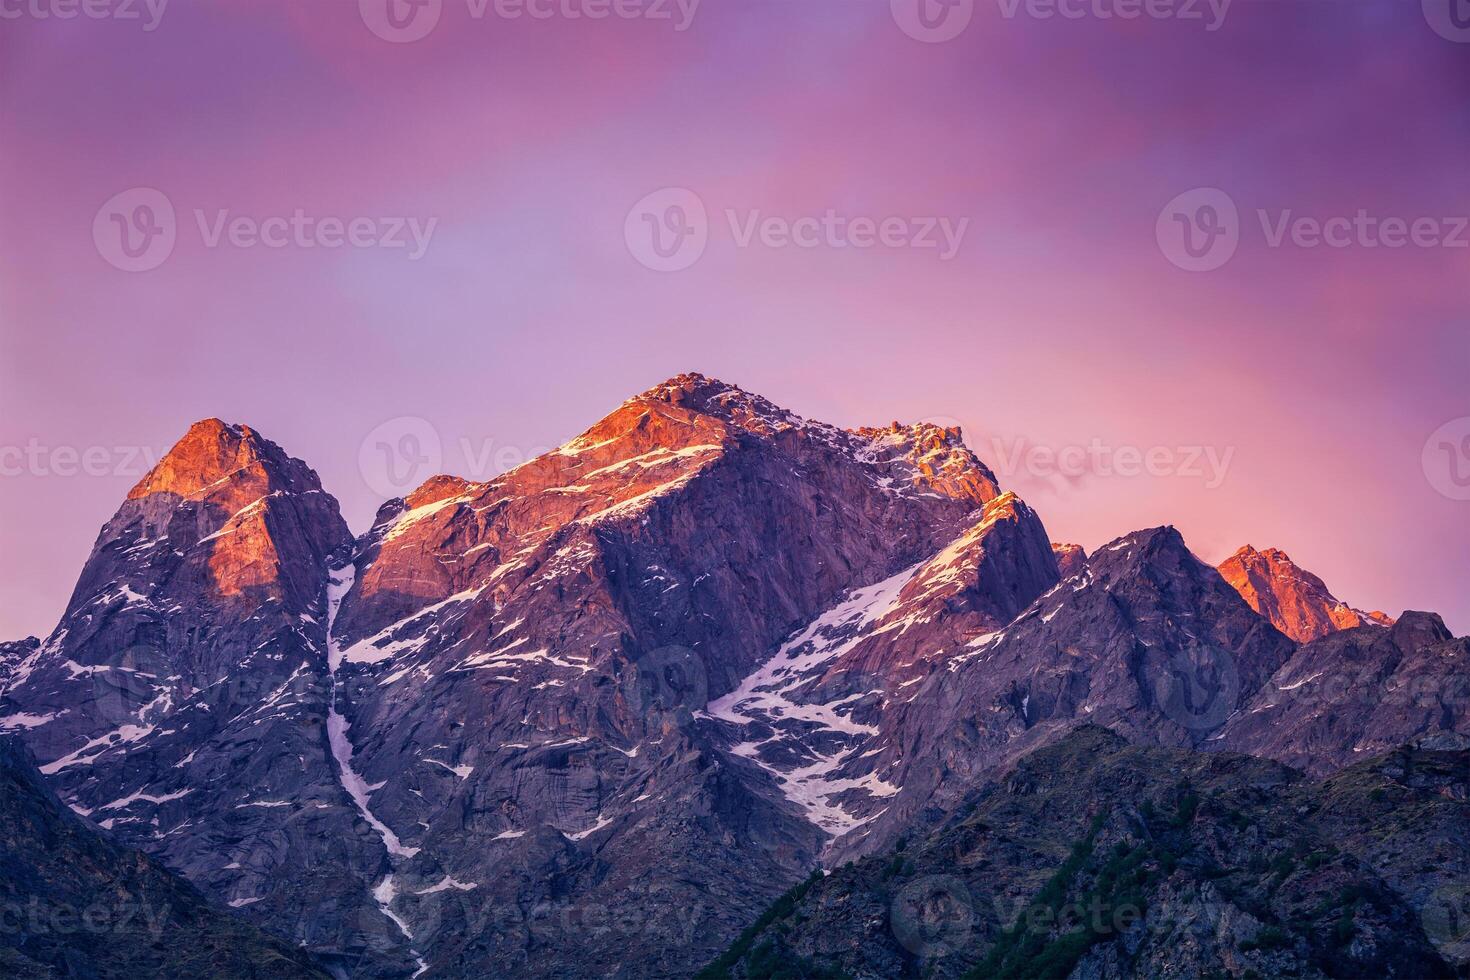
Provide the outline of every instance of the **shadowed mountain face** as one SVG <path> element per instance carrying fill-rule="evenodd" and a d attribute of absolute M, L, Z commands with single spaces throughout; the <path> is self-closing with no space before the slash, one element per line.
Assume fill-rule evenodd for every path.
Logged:
<path fill-rule="evenodd" d="M 1058 583 L 1006 626 L 948 651 L 942 666 L 905 695 L 884 721 L 870 748 L 872 765 L 899 789 L 880 820 L 837 843 L 838 857 L 886 848 L 926 810 L 941 814 L 994 771 L 1083 721 L 1112 728 L 1132 739 L 1174 746 L 1199 746 L 1216 734 L 1250 691 L 1255 691 L 1292 654 L 1292 644 L 1256 615 L 1216 572 L 1193 557 L 1174 528 L 1158 528 L 1129 535 L 1096 551 L 1081 573 Z"/>
<path fill-rule="evenodd" d="M 1335 631 L 1373 624 L 1386 626 L 1394 621 L 1383 612 L 1362 612 L 1352 608 L 1332 595 L 1321 579 L 1299 567 L 1282 551 L 1275 549 L 1262 551 L 1246 546 L 1218 566 L 1222 575 L 1258 613 L 1270 620 L 1280 631 L 1298 642 L 1309 642 Z"/>
<path fill-rule="evenodd" d="M 0 737 L 0 908 L 5 926 L 0 932 L 0 974 L 11 978 L 189 976 L 244 978 L 324 978 L 328 975 L 290 944 L 267 936 L 223 909 L 210 906 L 197 890 L 138 852 L 118 847 L 60 804 L 46 786 L 24 746 L 15 737 Z"/>
<path fill-rule="evenodd" d="M 1390 628 L 1370 626 L 1333 633 L 1300 648 L 1244 705 L 1220 736 L 1221 747 L 1273 758 L 1322 776 L 1367 756 L 1377 755 L 1430 732 L 1470 736 L 1470 639 L 1454 638 L 1437 615 L 1410 611 Z"/>
<path fill-rule="evenodd" d="M 967 449 L 958 430 L 922 425 L 845 430 L 803 418 L 729 384 L 686 374 L 633 397 L 569 444 L 484 484 L 441 475 L 381 509 L 371 529 L 353 541 L 312 470 L 246 427 L 200 422 L 133 492 L 100 536 L 61 624 L 43 643 L 0 648 L 0 728 L 24 734 L 61 799 L 122 842 L 154 854 L 209 895 L 352 977 L 465 976 L 632 977 L 689 975 L 816 865 L 883 851 L 905 836 L 926 833 L 1019 758 L 1090 721 L 1134 741 L 1178 748 L 1247 750 L 1321 773 L 1426 734 L 1464 731 L 1465 709 L 1451 693 L 1420 711 L 1381 698 L 1340 713 L 1282 703 L 1325 660 L 1353 656 L 1373 678 L 1450 686 L 1464 644 L 1408 615 L 1397 627 L 1341 630 L 1301 647 L 1277 630 L 1169 527 L 1129 534 L 1091 554 L 1051 542 L 1039 516 Z"/>
<path fill-rule="evenodd" d="M 708 977 L 820 976 L 884 977 L 1162 977 L 1167 976 L 1448 977 L 1467 963 L 1462 902 L 1470 808 L 1466 798 L 1470 752 L 1406 749 L 1354 767 L 1321 784 L 1276 763 L 1235 755 L 1138 746 L 1096 726 L 1084 726 L 1022 760 L 962 803 L 944 823 L 904 841 L 898 849 L 844 866 L 793 891 L 702 975 Z M 1401 819 L 1406 808 L 1417 812 L 1416 825 L 1434 829 L 1428 842 Z"/>

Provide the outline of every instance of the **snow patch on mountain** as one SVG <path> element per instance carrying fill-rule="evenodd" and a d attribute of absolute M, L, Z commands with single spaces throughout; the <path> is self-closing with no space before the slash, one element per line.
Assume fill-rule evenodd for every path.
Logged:
<path fill-rule="evenodd" d="M 376 817 L 369 807 L 370 788 L 352 766 L 353 747 L 348 734 L 350 724 L 338 709 L 338 670 L 345 656 L 332 632 L 342 600 L 352 587 L 356 573 L 355 566 L 349 565 L 332 573 L 329 579 L 327 621 L 328 662 L 331 687 L 327 724 L 331 752 L 338 765 L 340 783 L 367 822 L 378 833 L 391 856 L 412 859 L 420 849 L 404 846 L 394 831 Z M 392 882 L 391 874 L 385 883 L 391 890 Z"/>
<path fill-rule="evenodd" d="M 864 756 L 869 740 L 878 734 L 877 727 L 856 722 L 850 715 L 855 702 L 881 691 L 852 694 L 827 704 L 802 701 L 801 690 L 822 676 L 830 665 L 868 635 L 882 628 L 877 625 L 898 608 L 900 594 L 920 566 L 911 567 L 876 584 L 855 590 L 781 646 L 777 653 L 750 675 L 733 691 L 707 705 L 706 716 L 745 727 L 756 726 L 772 734 L 737 744 L 731 751 L 756 763 L 774 774 L 786 796 L 803 808 L 811 822 L 837 837 L 872 818 L 850 813 L 838 798 L 858 790 L 874 797 L 887 797 L 898 791 L 871 773 L 852 777 L 838 775 L 843 766 Z M 806 765 L 784 766 L 775 762 L 778 748 L 783 762 L 792 752 L 805 759 Z"/>

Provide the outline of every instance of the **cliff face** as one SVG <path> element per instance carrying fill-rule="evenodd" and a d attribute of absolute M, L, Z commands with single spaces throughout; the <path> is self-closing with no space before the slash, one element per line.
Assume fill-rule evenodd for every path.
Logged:
<path fill-rule="evenodd" d="M 1366 613 L 1352 608 L 1332 595 L 1321 579 L 1298 566 L 1282 551 L 1275 549 L 1262 551 L 1246 546 L 1217 566 L 1222 575 L 1254 609 L 1289 637 L 1305 644 L 1334 631 L 1368 625 L 1392 626 L 1392 618 L 1381 612 Z"/>

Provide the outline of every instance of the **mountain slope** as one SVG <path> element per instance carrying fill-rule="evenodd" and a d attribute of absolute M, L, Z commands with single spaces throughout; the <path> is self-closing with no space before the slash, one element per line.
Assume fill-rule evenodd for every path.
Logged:
<path fill-rule="evenodd" d="M 439 477 L 383 511 L 341 576 L 345 589 L 333 630 L 347 695 L 340 704 L 374 816 L 399 840 L 391 905 L 437 970 L 620 976 L 635 961 L 651 972 L 685 973 L 777 892 L 812 866 L 825 836 L 764 768 L 727 751 L 722 731 L 706 724 L 701 712 L 848 590 L 870 586 L 935 555 L 998 498 L 994 478 L 952 431 L 926 426 L 845 431 L 798 417 L 734 386 L 687 374 L 634 397 L 571 443 L 485 485 Z M 529 921 L 523 913 L 487 926 L 472 911 L 485 905 L 515 910 L 568 895 L 579 911 L 621 909 L 639 923 L 617 948 L 564 920 Z M 1046 548 L 1031 556 L 1041 577 L 1055 574 Z M 1020 583 L 995 586 L 994 602 L 1005 608 Z M 554 959 L 536 954 L 548 942 L 560 950 Z"/>
<path fill-rule="evenodd" d="M 1411 846 L 1413 835 L 1386 807 L 1364 813 L 1375 776 L 1365 767 L 1323 786 L 1276 764 L 1242 756 L 1138 746 L 1096 726 L 1085 725 L 1030 755 L 966 800 L 954 818 L 892 851 L 839 868 L 797 891 L 702 975 L 707 978 L 788 975 L 869 978 L 903 976 L 959 977 L 1358 976 L 1424 978 L 1454 975 L 1431 941 L 1441 930 L 1396 888 L 1391 865 L 1374 853 Z M 1425 770 L 1418 799 L 1438 808 L 1447 839 L 1462 854 L 1470 831 L 1470 803 L 1437 798 L 1434 791 L 1457 768 L 1462 791 L 1467 753 L 1405 752 L 1395 765 Z M 1339 834 L 1348 809 L 1364 819 L 1350 839 Z M 1454 869 L 1444 869 L 1423 884 L 1454 887 Z"/>
<path fill-rule="evenodd" d="M 0 737 L 0 904 L 6 911 L 6 927 L 0 931 L 0 968 L 10 977 L 64 977 L 130 978 L 146 976 L 200 976 L 242 978 L 326 978 L 303 953 L 209 905 L 196 890 L 139 853 L 116 846 L 59 804 L 43 782 L 23 745 L 13 737 Z"/>
<path fill-rule="evenodd" d="M 1289 658 L 1294 646 L 1251 610 L 1214 570 L 1194 557 L 1172 527 L 1135 532 L 1095 552 L 1082 574 L 1060 582 L 1004 628 L 951 650 L 944 663 L 886 715 L 869 749 L 872 766 L 890 783 L 901 787 L 880 818 L 836 844 L 836 859 L 885 848 L 925 812 L 941 814 L 1000 767 L 1086 721 L 1110 727 L 1131 739 L 1173 746 L 1204 745 L 1243 700 Z"/>
<path fill-rule="evenodd" d="M 1391 627 L 1367 626 L 1332 633 L 1299 648 L 1229 722 L 1218 738 L 1220 747 L 1272 758 L 1323 776 L 1360 759 L 1436 733 L 1470 735 L 1470 638 L 1455 638 L 1437 615 L 1410 611 Z"/>
<path fill-rule="evenodd" d="M 338 780 L 324 732 L 328 692 L 325 617 L 327 555 L 352 544 L 336 505 L 310 469 L 249 428 L 208 420 L 196 424 L 135 488 L 100 533 L 60 624 L 44 643 L 14 669 L 0 706 L 0 724 L 22 731 L 50 783 L 73 809 L 184 874 L 214 899 L 245 909 L 256 922 L 353 962 L 368 947 L 391 959 L 402 939 L 369 893 L 385 862 Z M 341 946 L 342 932 L 330 926 L 337 915 L 354 920 L 352 945 Z"/>
<path fill-rule="evenodd" d="M 0 694 L 3 692 L 11 675 L 23 661 L 37 650 L 40 644 L 39 638 L 29 637 L 24 640 L 0 643 Z"/>
<path fill-rule="evenodd" d="M 1321 579 L 1298 566 L 1283 552 L 1277 549 L 1258 551 L 1248 544 L 1218 566 L 1220 573 L 1256 611 L 1270 620 L 1277 629 L 1298 642 L 1306 643 L 1338 630 L 1373 624 L 1390 625 L 1394 621 L 1382 612 L 1365 613 L 1352 608 L 1332 595 Z"/>
<path fill-rule="evenodd" d="M 868 588 L 855 590 L 791 638 L 735 690 L 709 704 L 709 717 L 733 725 L 731 752 L 755 760 L 779 779 L 787 796 L 806 810 L 812 821 L 835 836 L 863 825 L 882 812 L 898 786 L 881 778 L 873 758 L 882 720 L 889 709 L 911 697 L 915 687 L 956 649 L 1002 628 L 1058 580 L 1055 560 L 1039 517 L 1009 492 L 987 503 L 977 522 L 929 560 Z"/>

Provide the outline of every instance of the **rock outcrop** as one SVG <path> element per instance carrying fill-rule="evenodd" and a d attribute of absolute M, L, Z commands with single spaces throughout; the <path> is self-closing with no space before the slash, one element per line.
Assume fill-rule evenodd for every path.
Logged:
<path fill-rule="evenodd" d="M 156 856 L 216 900 L 243 909 L 259 924 L 347 964 L 369 957 L 410 967 L 406 945 L 371 893 L 387 866 L 371 829 L 361 823 L 337 773 L 325 733 L 330 692 L 325 611 L 328 555 L 351 547 L 351 534 L 311 469 L 247 427 L 210 420 L 196 424 L 134 489 L 99 535 L 58 628 L 13 670 L 0 703 L 0 727 L 23 733 L 49 782 L 67 804 L 125 843 Z"/>
<path fill-rule="evenodd" d="M 1087 562 L 1087 555 L 1082 546 L 1075 544 L 1053 543 L 1052 546 L 1060 574 L 1063 579 L 1070 578 L 1083 572 Z"/>
<path fill-rule="evenodd" d="M 1248 544 L 1218 566 L 1222 575 L 1258 613 L 1270 620 L 1281 632 L 1299 642 L 1306 643 L 1335 631 L 1367 625 L 1392 626 L 1392 618 L 1381 612 L 1364 612 L 1355 609 L 1333 596 L 1321 579 L 1298 566 L 1283 552 L 1277 549 L 1258 551 Z"/>

